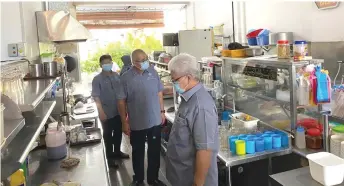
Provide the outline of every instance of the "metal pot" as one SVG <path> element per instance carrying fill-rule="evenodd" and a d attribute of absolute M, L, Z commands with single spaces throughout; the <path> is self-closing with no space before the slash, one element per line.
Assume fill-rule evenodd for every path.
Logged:
<path fill-rule="evenodd" d="M 269 36 L 269 42 L 271 45 L 275 45 L 280 40 L 288 40 L 291 45 L 294 41 L 293 36 L 293 32 L 279 32 L 277 33 L 270 33 Z"/>
<path fill-rule="evenodd" d="M 35 63 L 37 64 L 30 64 L 29 67 L 29 73 L 31 77 L 42 77 L 43 75 L 43 64 L 39 63 Z"/>
<path fill-rule="evenodd" d="M 259 56 L 263 55 L 263 50 L 260 48 L 249 48 L 245 49 L 246 51 L 246 55 L 249 57 Z"/>
<path fill-rule="evenodd" d="M 45 62 L 44 65 L 44 74 L 47 76 L 53 77 L 57 75 L 57 62 L 53 61 L 51 62 Z"/>

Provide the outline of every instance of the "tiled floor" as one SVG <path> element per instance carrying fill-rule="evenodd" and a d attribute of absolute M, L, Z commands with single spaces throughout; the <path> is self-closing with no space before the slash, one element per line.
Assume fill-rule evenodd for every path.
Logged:
<path fill-rule="evenodd" d="M 122 160 L 118 162 L 120 164 L 120 168 L 116 170 L 110 168 L 110 178 L 112 186 L 129 186 L 132 180 L 133 172 L 132 163 L 131 159 L 127 159 L 129 160 Z M 161 165 L 160 168 L 159 179 L 164 182 L 169 186 L 171 186 L 169 185 L 166 179 L 165 164 L 163 156 L 160 156 L 160 161 Z M 123 137 L 121 149 L 123 152 L 127 153 L 131 156 L 131 146 L 128 137 L 124 135 Z M 147 153 L 145 156 L 145 167 L 147 170 Z M 146 145 L 146 150 L 147 148 L 147 143 Z M 145 174 L 146 176 L 146 171 Z"/>

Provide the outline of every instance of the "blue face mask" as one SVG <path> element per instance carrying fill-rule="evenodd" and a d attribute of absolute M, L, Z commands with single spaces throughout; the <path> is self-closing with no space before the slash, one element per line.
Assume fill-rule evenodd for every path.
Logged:
<path fill-rule="evenodd" d="M 177 93 L 182 94 L 185 92 L 185 91 L 186 90 L 181 88 L 179 83 L 178 82 L 174 82 L 176 83 L 173 83 L 175 89 Z"/>
<path fill-rule="evenodd" d="M 103 64 L 102 66 L 102 70 L 108 72 L 112 70 L 113 63 L 112 65 L 112 63 L 110 64 Z"/>
<path fill-rule="evenodd" d="M 141 70 L 147 70 L 149 67 L 149 61 L 145 61 L 140 64 L 141 66 Z"/>

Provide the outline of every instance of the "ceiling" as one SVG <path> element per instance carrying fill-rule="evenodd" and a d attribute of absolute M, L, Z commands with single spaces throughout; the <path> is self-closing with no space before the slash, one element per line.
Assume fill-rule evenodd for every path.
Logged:
<path fill-rule="evenodd" d="M 86 27 L 90 29 L 108 29 L 131 28 L 153 28 L 164 27 L 164 11 L 173 10 L 178 10 L 184 8 L 190 2 L 184 1 L 177 1 L 169 2 L 165 1 L 159 2 L 143 2 L 145 1 L 136 2 L 132 1 L 122 2 L 116 1 L 118 2 L 73 2 L 76 7 L 77 19 Z"/>

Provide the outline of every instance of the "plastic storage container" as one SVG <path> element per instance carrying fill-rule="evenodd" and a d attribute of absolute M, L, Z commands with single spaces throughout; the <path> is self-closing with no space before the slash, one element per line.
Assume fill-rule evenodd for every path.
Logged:
<path fill-rule="evenodd" d="M 52 128 L 51 128 L 47 130 L 45 139 L 46 143 L 47 151 L 47 155 L 48 159 L 53 159 L 53 160 L 57 159 L 61 159 L 65 157 L 67 154 L 66 137 L 66 133 L 62 130 L 61 129 L 59 130 Z"/>
<path fill-rule="evenodd" d="M 259 120 L 260 119 L 255 118 L 251 116 L 250 115 L 251 120 L 249 121 L 244 121 L 239 118 L 243 118 L 245 114 L 243 113 L 235 113 L 237 114 L 232 114 L 232 123 L 233 127 L 238 128 L 243 128 L 250 129 L 252 130 L 257 129 L 257 124 Z M 238 117 L 239 119 L 237 119 Z"/>
<path fill-rule="evenodd" d="M 310 171 L 312 178 L 323 185 L 327 186 L 331 186 L 340 184 L 343 182 L 344 176 L 344 159 L 338 157 L 330 153 L 326 152 L 318 152 L 320 153 L 316 153 L 310 154 L 306 156 L 309 161 Z"/>
<path fill-rule="evenodd" d="M 308 56 L 308 45 L 306 41 L 295 41 L 294 44 L 293 48 L 294 52 L 293 51 L 294 56 L 294 60 L 301 60 L 305 59 L 305 56 Z"/>
<path fill-rule="evenodd" d="M 277 55 L 279 59 L 289 59 L 290 57 L 290 50 L 289 41 L 287 40 L 279 40 L 277 46 L 277 50 L 278 54 Z"/>
<path fill-rule="evenodd" d="M 330 141 L 330 152 L 335 155 L 340 156 L 338 157 L 344 158 L 344 136 L 338 135 L 332 135 Z"/>
<path fill-rule="evenodd" d="M 306 141 L 306 147 L 312 149 L 321 149 L 323 145 L 322 144 L 323 140 L 321 130 L 316 128 L 312 128 L 307 130 Z"/>
<path fill-rule="evenodd" d="M 305 135 L 305 131 L 303 127 L 299 126 L 298 128 L 297 126 L 295 138 L 295 143 L 297 148 L 302 149 L 306 148 Z"/>

